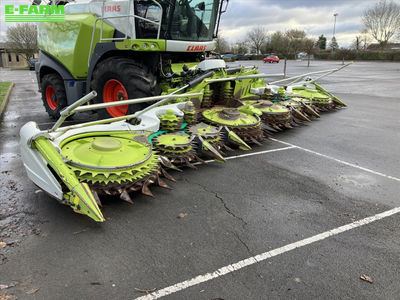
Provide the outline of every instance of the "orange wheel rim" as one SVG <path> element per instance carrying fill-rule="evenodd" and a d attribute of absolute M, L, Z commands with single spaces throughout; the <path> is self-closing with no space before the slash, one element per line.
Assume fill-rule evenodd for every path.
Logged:
<path fill-rule="evenodd" d="M 50 109 L 54 111 L 55 110 L 57 109 L 58 103 L 56 96 L 56 93 L 54 89 L 50 84 L 49 86 L 47 86 L 45 94 L 46 94 L 46 101 Z"/>
<path fill-rule="evenodd" d="M 109 103 L 111 102 L 127 100 L 128 96 L 127 92 L 125 88 L 121 82 L 115 79 L 111 79 L 106 82 L 103 91 L 103 103 Z M 123 105 L 119 106 L 105 108 L 112 117 L 116 117 L 125 116 L 128 111 L 128 105 Z"/>

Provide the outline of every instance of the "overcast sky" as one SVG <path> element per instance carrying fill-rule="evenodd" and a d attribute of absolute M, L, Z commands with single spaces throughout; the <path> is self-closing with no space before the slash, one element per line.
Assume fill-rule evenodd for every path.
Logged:
<path fill-rule="evenodd" d="M 255 26 L 262 26 L 269 32 L 279 31 L 284 31 L 288 29 L 299 29 L 304 30 L 307 34 L 316 38 L 322 34 L 330 40 L 333 33 L 334 13 L 338 13 L 336 27 L 336 38 L 340 46 L 349 46 L 355 38 L 362 28 L 361 17 L 366 8 L 374 5 L 378 0 L 277 0 L 273 1 L 267 0 L 231 0 L 229 4 L 228 11 L 223 15 L 220 30 L 221 35 L 231 43 L 245 38 L 248 31 Z M 395 1 L 400 3 L 400 0 Z"/>
<path fill-rule="evenodd" d="M 25 0 L 0 0 L 0 42 L 4 42 L 6 37 L 6 34 L 7 26 L 14 24 L 15 23 L 5 23 L 5 19 L 4 14 L 5 5 L 9 5 L 13 4 L 14 5 L 27 4 L 31 4 L 32 2 L 33 1 Z"/>
<path fill-rule="evenodd" d="M 334 19 L 333 14 L 338 12 L 336 28 L 336 36 L 339 46 L 349 46 L 359 32 L 362 28 L 361 17 L 366 8 L 374 5 L 379 0 L 270 0 L 231 0 L 229 4 L 228 11 L 222 16 L 220 33 L 227 40 L 232 43 L 245 39 L 247 31 L 256 26 L 264 26 L 268 32 L 272 32 L 280 30 L 284 31 L 288 29 L 300 29 L 305 30 L 307 34 L 316 38 L 323 34 L 330 40 L 333 33 L 333 23 Z M 5 37 L 6 25 L 4 21 L 4 4 L 12 4 L 16 2 L 22 2 L 29 3 L 32 1 L 24 0 L 0 0 L 0 39 Z M 400 4 L 400 0 L 394 1 Z"/>

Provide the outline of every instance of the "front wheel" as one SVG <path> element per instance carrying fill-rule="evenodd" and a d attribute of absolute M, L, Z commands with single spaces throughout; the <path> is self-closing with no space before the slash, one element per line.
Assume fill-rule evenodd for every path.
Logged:
<path fill-rule="evenodd" d="M 99 63 L 93 74 L 93 79 L 91 85 L 92 89 L 97 92 L 96 103 L 107 103 L 131 99 L 154 96 L 160 93 L 159 89 L 157 86 L 156 76 L 150 72 L 146 66 L 131 59 L 120 57 L 111 57 Z M 142 109 L 147 106 L 145 102 L 144 104 L 125 105 L 110 107 L 99 110 L 99 119 L 114 117 L 118 117 L 133 113 Z"/>
<path fill-rule="evenodd" d="M 64 83 L 61 77 L 57 74 L 53 73 L 54 74 L 48 74 L 44 75 L 41 81 L 42 100 L 45 108 L 50 117 L 54 119 L 59 118 L 61 110 L 67 106 L 67 100 Z"/>

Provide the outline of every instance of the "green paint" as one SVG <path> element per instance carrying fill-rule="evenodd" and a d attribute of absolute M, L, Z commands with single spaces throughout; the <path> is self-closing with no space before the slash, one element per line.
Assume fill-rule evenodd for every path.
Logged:
<path fill-rule="evenodd" d="M 301 103 L 297 101 L 291 100 L 286 100 L 279 103 L 285 106 L 289 106 L 294 109 L 299 110 L 301 110 Z"/>
<path fill-rule="evenodd" d="M 218 162 L 222 163 L 226 162 L 225 158 L 217 151 L 215 149 L 209 141 L 205 140 L 203 140 L 202 145 L 202 150 L 205 151 L 209 151 L 215 155 L 214 160 Z"/>
<path fill-rule="evenodd" d="M 261 111 L 263 113 L 269 113 L 267 114 L 276 113 L 288 113 L 290 112 L 289 109 L 282 105 L 275 104 L 267 106 L 263 106 L 263 102 L 259 102 L 255 100 L 244 100 L 246 101 L 242 101 L 244 105 L 250 105 Z"/>
<path fill-rule="evenodd" d="M 235 82 L 235 86 L 233 94 L 236 99 L 236 95 L 240 95 L 238 98 L 242 99 L 243 98 L 254 96 L 254 94 L 250 93 L 251 88 L 257 88 L 255 87 L 265 86 L 265 84 L 260 85 L 260 80 L 255 78 L 251 79 L 246 79 L 236 80 Z M 241 71 L 241 72 L 235 74 L 227 77 L 245 76 L 250 75 L 260 74 L 259 73 L 257 69 L 246 71 L 243 67 Z"/>
<path fill-rule="evenodd" d="M 68 161 L 72 161 L 83 165 L 87 165 L 100 168 L 109 167 L 113 167 L 118 168 L 135 163 L 144 159 L 149 155 L 151 150 L 148 145 L 134 141 L 135 140 L 113 137 L 102 136 L 98 137 L 87 137 L 74 140 L 66 144 L 62 148 L 62 154 Z"/>
<path fill-rule="evenodd" d="M 326 104 L 332 103 L 332 99 L 330 96 L 315 89 L 307 88 L 300 88 L 302 89 L 293 88 L 293 93 L 297 95 L 300 95 L 307 98 L 312 99 L 313 103 Z"/>
<path fill-rule="evenodd" d="M 158 117 L 160 120 L 165 121 L 172 122 L 179 121 L 179 118 L 175 115 L 173 110 L 166 110 L 166 113 L 162 115 L 159 115 Z"/>
<path fill-rule="evenodd" d="M 202 114 L 204 118 L 211 122 L 215 124 L 228 126 L 231 127 L 250 127 L 259 125 L 259 119 L 252 115 L 246 114 L 241 112 L 236 109 L 232 108 L 212 108 L 214 109 L 209 109 L 204 111 Z M 240 113 L 239 117 L 238 118 L 233 120 L 229 120 L 224 118 L 221 118 L 221 113 L 222 115 L 223 111 L 236 111 Z"/>
<path fill-rule="evenodd" d="M 228 139 L 238 144 L 240 149 L 245 151 L 250 150 L 251 150 L 251 147 L 240 138 L 235 132 L 231 131 L 229 131 L 228 135 Z"/>
<path fill-rule="evenodd" d="M 155 147 L 164 155 L 169 158 L 173 160 L 178 157 L 182 158 L 186 158 L 190 160 L 193 154 L 193 147 L 191 142 L 191 138 L 186 133 L 178 132 L 173 132 L 167 133 L 157 136 L 155 140 Z"/>
<path fill-rule="evenodd" d="M 65 16 L 65 22 L 61 23 L 41 23 L 38 28 L 38 44 L 40 49 L 57 59 L 63 66 L 67 68 L 74 78 L 78 79 L 87 77 L 88 69 L 88 60 L 94 23 L 97 17 L 91 14 L 70 14 Z M 103 38 L 112 38 L 115 30 L 104 22 L 103 27 Z M 95 46 L 99 41 L 100 33 L 100 22 L 97 22 L 92 52 Z"/>
<path fill-rule="evenodd" d="M 171 64 L 171 69 L 173 73 L 180 74 L 183 70 L 183 66 L 185 65 L 191 70 L 195 71 L 196 68 L 195 67 L 200 63 L 198 62 L 189 62 L 187 63 L 175 63 Z"/>
<path fill-rule="evenodd" d="M 157 169 L 157 156 L 151 153 L 151 146 L 147 141 L 147 136 L 131 134 L 124 137 L 120 134 L 109 136 L 88 136 L 75 139 L 63 144 L 62 148 L 62 154 L 67 161 L 68 165 L 77 174 L 78 178 L 86 182 L 96 183 L 98 182 L 107 184 L 113 182 L 121 183 L 126 181 L 130 182 L 139 180 Z"/>
<path fill-rule="evenodd" d="M 253 106 L 249 105 L 244 105 L 240 107 L 239 106 L 238 110 L 243 113 L 249 115 L 256 115 L 260 116 L 262 115 L 262 111 L 259 109 Z"/>
<path fill-rule="evenodd" d="M 318 90 L 330 96 L 335 103 L 336 104 L 345 107 L 347 106 L 341 99 L 329 92 L 316 83 L 314 83 L 314 84 L 317 89 Z"/>
<path fill-rule="evenodd" d="M 238 76 L 258 74 L 258 70 L 252 70 L 246 71 L 244 67 L 242 70 L 234 74 L 230 75 L 226 74 L 225 70 L 215 71 L 214 75 L 201 82 L 196 85 L 191 87 L 187 92 L 194 93 L 206 93 L 210 90 L 210 86 L 207 80 L 210 79 L 229 78 Z M 263 80 L 255 79 L 247 79 L 245 80 L 239 80 L 235 81 L 235 87 L 233 93 L 235 96 L 241 89 L 242 93 L 240 97 L 241 98 L 255 95 L 250 93 L 250 89 L 254 87 L 264 86 Z M 178 88 L 171 88 L 171 83 L 164 80 L 159 84 L 164 94 L 168 94 L 173 92 Z M 181 64 L 173 64 L 174 72 L 180 73 L 184 64 L 180 63 Z M 232 88 L 232 82 L 224 82 L 223 85 L 225 90 Z M 203 101 L 204 95 L 202 96 L 198 96 L 187 99 L 179 100 L 182 101 L 186 101 L 194 99 L 200 99 L 200 101 Z M 190 68 L 198 64 L 198 62 L 187 62 L 186 65 Z M 183 78 L 177 77 L 176 81 L 181 82 Z M 211 85 L 211 86 L 213 90 L 214 85 Z M 175 103 L 178 101 L 170 101 Z"/>
<path fill-rule="evenodd" d="M 213 135 L 217 135 L 218 133 L 217 127 L 203 123 L 200 123 L 196 126 L 202 125 L 202 127 L 198 127 L 194 134 L 200 135 L 204 138 L 208 135 L 212 134 Z"/>
<path fill-rule="evenodd" d="M 159 135 L 160 135 L 167 132 L 168 131 L 160 131 L 156 132 L 152 134 L 148 137 L 148 141 L 150 142 L 152 146 L 154 145 L 153 140 L 153 139 Z"/>
<path fill-rule="evenodd" d="M 146 39 L 127 39 L 119 42 L 115 42 L 116 49 L 123 50 L 130 50 L 144 52 L 162 52 L 166 51 L 166 41 L 164 40 Z"/>
<path fill-rule="evenodd" d="M 299 97 L 293 96 L 295 97 L 290 97 L 290 100 L 302 103 L 309 105 L 312 105 L 312 100 L 308 98 Z"/>
<path fill-rule="evenodd" d="M 129 131 L 114 131 L 116 132 L 111 131 L 109 132 L 91 132 L 83 133 L 71 136 L 63 140 L 60 144 L 60 148 L 63 148 L 65 144 L 76 139 L 81 138 L 89 137 L 104 136 L 108 136 L 119 137 L 127 139 L 133 139 L 137 136 L 139 135 L 138 133 Z M 151 132 L 146 132 L 140 131 L 140 135 L 149 135 L 150 133 Z"/>
<path fill-rule="evenodd" d="M 178 134 L 168 133 L 170 134 L 161 135 L 157 137 L 158 144 L 161 144 L 168 147 L 168 146 L 171 147 L 175 146 L 178 144 L 186 144 L 190 142 L 190 137 L 187 135 Z"/>
<path fill-rule="evenodd" d="M 73 171 L 64 163 L 63 158 L 53 145 L 44 137 L 40 137 L 33 142 L 33 146 L 37 149 L 66 186 L 70 191 L 66 198 L 71 206 L 74 210 L 89 216 L 89 217 L 98 222 L 103 222 L 105 220 L 87 184 L 80 182 Z"/>
<path fill-rule="evenodd" d="M 120 184 L 127 183 L 133 183 L 138 181 L 142 179 L 146 176 L 154 172 L 158 169 L 158 155 L 152 154 L 150 158 L 146 161 L 137 165 L 132 167 L 119 170 L 120 169 L 104 170 L 92 169 L 73 166 L 69 166 L 80 175 L 77 175 L 80 180 L 86 182 L 93 184 L 95 183 L 108 184 L 116 183 Z"/>

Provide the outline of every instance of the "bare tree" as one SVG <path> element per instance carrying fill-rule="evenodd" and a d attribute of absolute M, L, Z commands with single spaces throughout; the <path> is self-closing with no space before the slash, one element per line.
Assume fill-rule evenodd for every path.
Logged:
<path fill-rule="evenodd" d="M 228 43 L 223 37 L 219 36 L 216 40 L 216 52 L 222 54 L 220 53 L 225 53 L 229 51 L 229 45 Z"/>
<path fill-rule="evenodd" d="M 244 54 L 248 53 L 248 49 L 247 42 L 243 41 L 239 41 L 233 46 L 233 50 L 235 54 Z"/>
<path fill-rule="evenodd" d="M 282 55 L 284 59 L 284 73 L 286 76 L 287 59 L 290 57 L 295 57 L 298 52 L 304 50 L 304 44 L 306 35 L 304 31 L 295 29 L 287 31 L 283 33 L 279 31 L 272 34 L 270 40 L 268 44 L 268 48 L 275 52 L 275 51 Z"/>
<path fill-rule="evenodd" d="M 308 59 L 308 68 L 310 65 L 310 59 L 311 55 L 315 54 L 317 48 L 317 44 L 316 40 L 315 40 L 311 38 L 305 38 L 303 41 L 303 50 L 307 53 Z"/>
<path fill-rule="evenodd" d="M 373 38 L 379 43 L 382 50 L 385 48 L 389 41 L 400 29 L 400 5 L 392 1 L 381 0 L 379 3 L 375 4 L 375 6 L 365 11 L 362 20 L 366 30 L 370 33 Z"/>
<path fill-rule="evenodd" d="M 267 40 L 267 36 L 265 28 L 261 26 L 254 28 L 248 32 L 248 36 L 250 47 L 253 48 L 257 55 L 261 53 L 261 49 L 263 45 L 266 41 Z"/>
<path fill-rule="evenodd" d="M 369 35 L 367 30 L 363 29 L 365 30 L 361 30 L 360 35 L 359 35 L 362 41 L 362 49 L 365 50 L 366 50 L 369 45 L 370 44 L 372 40 L 370 35 Z M 400 31 L 399 33 L 399 38 L 400 36 Z"/>
<path fill-rule="evenodd" d="M 363 41 L 361 36 L 359 35 L 355 37 L 355 39 L 352 43 L 350 47 L 355 50 L 358 51 L 361 49 L 362 49 L 362 43 Z"/>
<path fill-rule="evenodd" d="M 291 29 L 291 30 L 286 31 L 285 36 L 289 39 L 290 43 L 290 51 L 294 56 L 295 60 L 296 58 L 297 53 L 303 50 L 304 45 L 303 45 L 306 35 L 304 31 L 295 29 Z"/>
<path fill-rule="evenodd" d="M 279 31 L 277 31 L 271 35 L 269 45 L 273 52 L 277 52 L 284 57 L 284 73 L 286 76 L 287 59 L 291 53 L 290 43 L 290 39 L 286 35 Z"/>
<path fill-rule="evenodd" d="M 26 61 L 27 61 L 34 56 L 34 54 L 38 52 L 37 37 L 37 26 L 30 24 L 24 23 L 22 24 L 18 24 L 7 29 L 7 38 L 6 47 L 11 51 L 22 55 Z"/>

